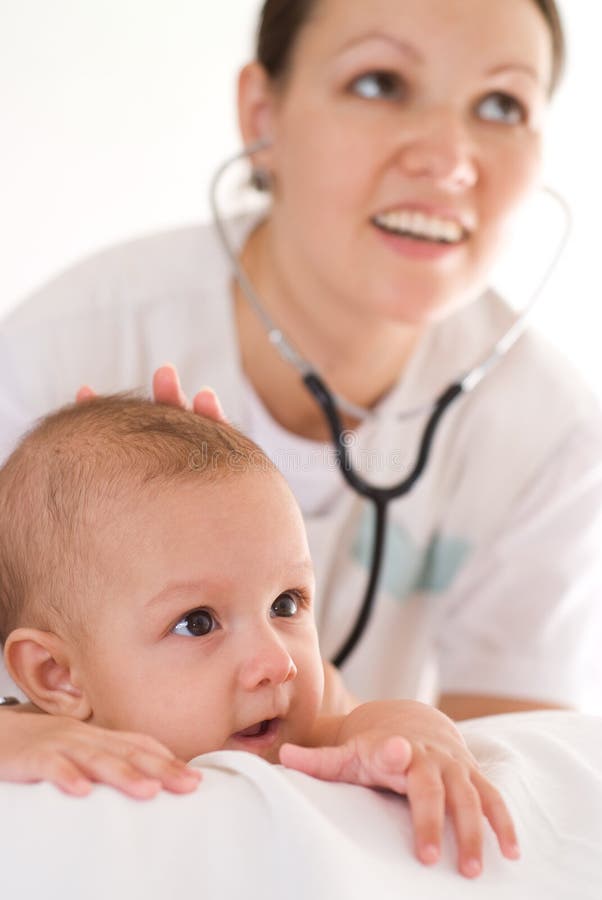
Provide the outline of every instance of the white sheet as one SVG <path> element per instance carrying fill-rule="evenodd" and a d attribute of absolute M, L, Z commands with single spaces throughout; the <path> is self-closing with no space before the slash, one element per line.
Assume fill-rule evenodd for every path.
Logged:
<path fill-rule="evenodd" d="M 69 798 L 50 785 L 0 785 L 1 816 L 1 896 L 15 900 L 38 898 L 69 900 L 192 898 L 228 899 L 255 898 L 330 900 L 337 898 L 464 900 L 471 897 L 522 900 L 599 900 L 602 896 L 602 718 L 557 712 L 541 712 L 473 720 L 461 726 L 470 746 L 493 781 L 501 788 L 516 819 L 524 857 L 518 863 L 502 859 L 492 834 L 487 831 L 484 875 L 469 882 L 455 871 L 455 848 L 449 826 L 446 830 L 443 857 L 438 865 L 427 869 L 413 858 L 410 820 L 406 800 L 392 795 L 348 785 L 323 783 L 243 753 L 224 751 L 205 755 L 194 761 L 206 775 L 194 796 L 161 795 L 151 802 L 132 801 L 100 785 L 87 799 Z"/>

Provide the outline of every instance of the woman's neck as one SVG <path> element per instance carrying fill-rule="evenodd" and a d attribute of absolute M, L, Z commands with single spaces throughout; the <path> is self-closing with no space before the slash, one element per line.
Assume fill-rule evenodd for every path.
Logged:
<path fill-rule="evenodd" d="M 397 381 L 419 336 L 417 329 L 349 309 L 343 298 L 330 295 L 305 272 L 294 271 L 294 261 L 282 263 L 268 221 L 261 224 L 250 236 L 242 251 L 241 262 L 270 316 L 295 347 L 324 377 L 330 389 L 355 404 L 365 408 L 373 407 Z M 282 358 L 269 340 L 264 328 L 237 284 L 235 288 L 237 325 L 244 371 L 264 404 L 278 422 L 292 432 L 317 440 L 329 440 L 329 432 L 322 413 L 302 382 L 298 372 Z M 358 422 L 343 416 L 345 427 L 354 427 Z"/>

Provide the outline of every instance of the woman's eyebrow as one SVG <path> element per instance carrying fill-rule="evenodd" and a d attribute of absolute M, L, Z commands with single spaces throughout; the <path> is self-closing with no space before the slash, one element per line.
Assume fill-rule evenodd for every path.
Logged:
<path fill-rule="evenodd" d="M 341 52 L 345 52 L 364 42 L 375 40 L 388 43 L 401 53 L 411 58 L 415 64 L 425 64 L 425 57 L 413 44 L 391 35 L 376 31 L 372 31 L 353 38 L 341 47 Z M 486 77 L 513 70 L 521 71 L 530 76 L 539 83 L 540 76 L 534 67 L 526 63 L 518 62 L 511 62 L 497 65 L 485 72 Z"/>
<path fill-rule="evenodd" d="M 513 70 L 520 71 L 532 77 L 535 81 L 540 82 L 540 77 L 535 68 L 525 63 L 510 63 L 506 64 L 502 64 L 494 67 L 485 73 L 488 76 L 499 74 L 506 71 L 511 71 Z"/>
<path fill-rule="evenodd" d="M 421 64 L 425 61 L 423 55 L 411 44 L 405 41 L 385 33 L 377 32 L 369 32 L 355 37 L 342 46 L 340 50 L 341 53 L 353 48 L 359 44 L 372 40 L 377 40 L 386 42 L 405 55 L 410 57 L 416 63 Z"/>

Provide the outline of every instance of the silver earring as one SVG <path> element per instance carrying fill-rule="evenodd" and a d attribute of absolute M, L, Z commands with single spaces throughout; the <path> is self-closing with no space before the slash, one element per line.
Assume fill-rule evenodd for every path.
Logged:
<path fill-rule="evenodd" d="M 253 169 L 251 176 L 251 184 L 253 188 L 260 192 L 270 192 L 272 185 L 272 180 L 271 175 L 268 170 L 259 167 Z"/>

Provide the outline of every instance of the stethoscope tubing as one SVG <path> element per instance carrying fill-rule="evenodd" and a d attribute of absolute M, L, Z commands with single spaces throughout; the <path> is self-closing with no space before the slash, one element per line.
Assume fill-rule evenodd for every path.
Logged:
<path fill-rule="evenodd" d="M 356 493 L 376 502 L 387 503 L 408 493 L 422 474 L 426 466 L 437 427 L 445 411 L 464 390 L 461 382 L 450 385 L 435 402 L 434 407 L 423 431 L 414 467 L 403 480 L 389 487 L 376 487 L 368 482 L 354 469 L 342 424 L 332 395 L 321 378 L 314 373 L 309 373 L 302 379 L 320 406 L 329 425 L 338 463 L 343 476 Z"/>
<path fill-rule="evenodd" d="M 445 412 L 464 391 L 461 382 L 450 385 L 437 400 L 423 431 L 414 467 L 405 479 L 389 487 L 377 487 L 364 480 L 353 467 L 343 427 L 332 395 L 321 378 L 314 373 L 308 373 L 303 380 L 321 408 L 328 422 L 340 470 L 345 480 L 355 492 L 373 502 L 375 514 L 375 526 L 369 577 L 362 604 L 350 634 L 331 661 L 335 667 L 340 668 L 354 650 L 366 628 L 372 612 L 379 581 L 386 540 L 386 521 L 388 506 L 391 501 L 409 493 L 426 468 L 433 441 L 440 421 Z"/>
<path fill-rule="evenodd" d="M 373 500 L 375 516 L 375 521 L 371 563 L 369 577 L 361 607 L 351 630 L 345 641 L 331 660 L 332 664 L 337 668 L 341 667 L 351 654 L 359 642 L 366 629 L 372 614 L 381 573 L 386 540 L 386 524 L 388 508 L 388 502 L 380 499 Z"/>

